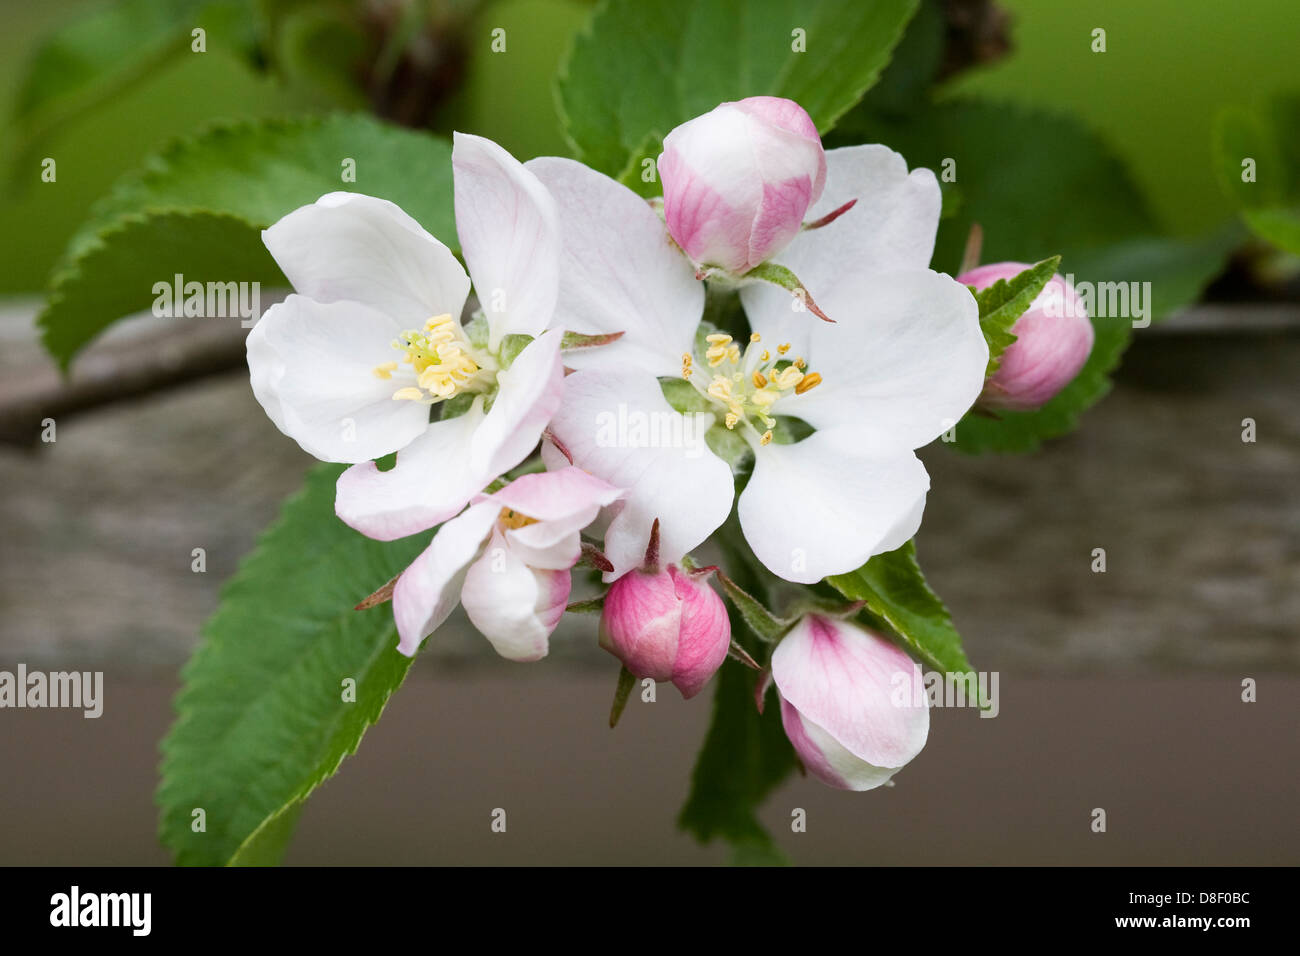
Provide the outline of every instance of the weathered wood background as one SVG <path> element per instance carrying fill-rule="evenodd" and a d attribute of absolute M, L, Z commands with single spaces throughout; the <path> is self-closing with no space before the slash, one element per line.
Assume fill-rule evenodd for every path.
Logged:
<path fill-rule="evenodd" d="M 1138 333 L 1112 394 L 1085 416 L 1082 429 L 1028 457 L 966 457 L 938 444 L 923 453 L 934 482 L 918 549 L 933 585 L 949 604 L 978 668 L 1049 674 L 1300 671 L 1300 513 L 1296 492 L 1300 466 L 1300 328 L 1285 311 L 1205 310 Z M 274 428 L 253 399 L 245 375 L 235 372 L 59 421 L 56 441 L 26 450 L 0 446 L 0 661 L 26 661 L 30 667 L 110 667 L 116 674 L 173 675 L 195 643 L 199 624 L 216 606 L 218 591 L 310 463 L 306 455 Z M 7 379 L 45 365 L 32 326 L 35 302 L 0 306 L 0 369 Z M 488 645 L 459 624 L 440 633 L 430 658 L 441 663 L 491 661 Z M 580 623 L 556 637 L 553 654 L 562 661 L 610 663 Z M 148 320 L 116 332 L 103 344 L 158 332 Z M 1107 573 L 1091 572 L 1091 551 L 1106 549 Z M 207 573 L 191 571 L 191 551 L 206 549 Z M 1258 441 L 1242 443 L 1242 419 L 1256 421 Z"/>

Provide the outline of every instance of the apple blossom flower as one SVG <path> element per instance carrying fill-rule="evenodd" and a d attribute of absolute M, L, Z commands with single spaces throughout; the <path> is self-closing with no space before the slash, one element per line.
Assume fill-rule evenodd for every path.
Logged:
<path fill-rule="evenodd" d="M 626 333 L 594 356 L 571 354 L 565 397 L 549 428 L 578 465 L 627 491 L 608 511 L 603 551 L 612 563 L 611 582 L 636 566 L 653 520 L 660 519 L 665 560 L 675 561 L 705 540 L 728 517 L 735 493 L 731 462 L 697 445 L 600 441 L 599 421 L 613 412 L 660 423 L 682 414 L 667 401 L 662 381 L 692 386 L 695 406 L 714 416 L 712 431 L 739 435 L 753 453 L 753 472 L 737 503 L 742 530 L 754 553 L 770 571 L 788 580 L 805 583 L 855 569 L 873 555 L 900 547 L 918 528 L 930 479 L 914 452 L 960 420 L 981 391 L 988 354 L 971 292 L 949 277 L 928 270 L 939 214 L 938 184 L 928 170 L 909 173 L 902 158 L 880 146 L 830 150 L 825 190 L 812 212 L 857 203 L 828 227 L 799 235 L 785 251 L 821 282 L 817 296 L 839 316 L 836 325 L 815 321 L 786 291 L 764 282 L 740 288 L 754 334 L 738 342 L 719 332 L 697 343 L 705 295 L 691 265 L 668 244 L 663 224 L 650 206 L 622 185 L 569 159 L 542 158 L 526 164 L 557 198 L 563 235 L 557 323 L 586 334 Z M 815 260 L 806 252 L 810 237 L 837 233 L 837 243 Z M 802 419 L 813 432 L 790 444 L 783 422 L 788 416 Z M 664 433 L 690 434 L 680 426 Z"/>
<path fill-rule="evenodd" d="M 399 652 L 413 657 L 423 639 L 434 631 L 460 602 L 473 625 L 486 637 L 501 656 L 516 661 L 535 661 L 547 655 L 549 639 L 565 609 L 571 588 L 570 571 L 581 555 L 580 531 L 622 492 L 579 468 L 566 466 L 557 470 L 523 475 L 495 492 L 479 494 L 464 512 L 443 524 L 426 548 L 399 577 L 393 590 L 393 610 L 399 633 Z"/>
<path fill-rule="evenodd" d="M 850 623 L 814 614 L 802 618 L 774 649 L 771 660 L 771 677 L 779 693 L 782 719 L 787 736 L 809 773 L 832 787 L 859 791 L 881 786 L 921 751 L 929 733 L 929 714 L 920 668 L 907 654 L 882 637 Z"/>
<path fill-rule="evenodd" d="M 539 181 L 501 147 L 481 137 L 456 134 L 453 151 L 456 224 L 469 276 L 448 249 L 391 201 L 339 191 L 291 212 L 263 233 L 264 242 L 297 292 L 266 312 L 247 338 L 252 390 L 275 425 L 321 460 L 354 464 L 339 478 L 335 510 L 346 523 L 372 537 L 388 541 L 426 529 L 458 513 L 476 492 L 527 457 L 559 402 L 563 383 L 559 330 L 548 330 L 557 293 L 558 231 L 553 200 Z M 460 320 L 473 277 L 483 316 L 465 327 Z M 381 472 L 371 460 L 397 451 L 396 466 Z M 442 417 L 430 423 L 431 408 L 442 410 Z"/>
<path fill-rule="evenodd" d="M 701 690 L 725 660 L 731 643 L 730 623 L 723 600 L 704 580 L 714 568 L 687 570 L 670 563 L 664 568 L 658 563 L 658 526 L 653 526 L 645 565 L 620 576 L 605 595 L 599 627 L 599 645 L 621 660 L 625 668 L 637 677 L 672 682 L 688 700 Z"/>
<path fill-rule="evenodd" d="M 1054 397 L 1073 380 L 1087 360 L 1094 342 L 1094 330 L 1082 302 L 1072 286 L 1058 274 L 1053 276 L 1010 330 L 1018 338 L 1002 353 L 997 371 L 987 382 L 978 404 L 985 408 L 1016 411 L 1037 409 Z M 1001 280 L 1010 280 L 1031 266 L 1015 262 L 1003 262 L 980 266 L 958 277 L 958 281 L 981 290 Z"/>
<path fill-rule="evenodd" d="M 673 129 L 665 138 L 657 168 L 663 185 L 665 221 L 671 237 L 698 266 L 720 268 L 735 275 L 744 274 L 785 247 L 801 229 L 806 211 L 820 197 L 826 180 L 827 163 L 815 124 L 801 106 L 791 100 L 768 96 L 755 96 L 722 105 Z"/>

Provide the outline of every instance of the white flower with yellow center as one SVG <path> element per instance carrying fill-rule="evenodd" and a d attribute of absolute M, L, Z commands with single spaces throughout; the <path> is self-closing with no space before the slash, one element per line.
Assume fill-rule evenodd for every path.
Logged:
<path fill-rule="evenodd" d="M 559 402 L 563 387 L 559 329 L 549 330 L 557 294 L 559 237 L 554 201 L 539 181 L 501 147 L 481 137 L 456 134 L 453 155 L 456 223 L 469 275 L 448 248 L 393 203 L 358 193 L 335 192 L 289 214 L 263 233 L 264 242 L 297 292 L 267 311 L 248 336 L 248 359 L 254 393 L 274 423 L 318 459 L 354 464 L 339 480 L 336 507 L 339 517 L 367 535 L 387 541 L 426 529 L 458 513 L 475 493 L 530 454 Z M 472 279 L 483 309 L 467 329 L 460 322 Z M 396 466 L 381 472 L 372 460 L 397 451 Z"/>
<path fill-rule="evenodd" d="M 927 170 L 908 171 L 902 157 L 880 146 L 830 150 L 824 194 L 808 215 L 815 220 L 855 199 L 853 207 L 829 225 L 800 234 L 778 258 L 790 262 L 833 324 L 796 309 L 790 293 L 764 282 L 743 285 L 740 292 L 751 330 L 740 342 L 719 331 L 697 341 L 706 293 L 692 266 L 666 236 L 665 226 L 651 206 L 623 186 L 573 161 L 548 157 L 526 163 L 557 199 L 563 232 L 557 323 L 576 333 L 625 335 L 602 349 L 570 354 L 565 399 L 549 429 L 577 465 L 625 490 L 625 496 L 605 510 L 605 552 L 617 577 L 638 564 L 654 519 L 659 519 L 664 560 L 675 560 L 703 542 L 728 517 L 735 492 L 729 436 L 740 436 L 752 451 L 752 473 L 736 505 L 745 539 L 768 570 L 802 584 L 857 568 L 873 555 L 899 547 L 918 529 L 930 479 L 914 452 L 960 420 L 982 389 L 987 353 L 973 296 L 957 281 L 928 269 L 939 215 L 939 186 Z M 652 441 L 638 445 L 600 441 L 600 422 L 612 414 L 661 422 L 683 410 L 682 394 L 716 419 L 710 434 L 728 459 L 692 444 Z M 690 433 L 681 429 L 661 428 L 660 435 Z"/>

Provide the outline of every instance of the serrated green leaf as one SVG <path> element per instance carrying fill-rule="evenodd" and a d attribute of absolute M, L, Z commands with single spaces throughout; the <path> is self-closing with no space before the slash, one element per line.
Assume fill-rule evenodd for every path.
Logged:
<path fill-rule="evenodd" d="M 1060 263 L 1060 256 L 1055 256 L 1039 262 L 1008 280 L 999 280 L 988 287 L 974 293 L 979 306 L 979 319 L 990 353 L 986 375 L 992 375 L 1000 366 L 1000 355 L 1017 339 L 1011 330 L 1019 318 L 1029 307 L 1055 273 Z"/>
<path fill-rule="evenodd" d="M 854 572 L 827 577 L 826 581 L 848 599 L 864 602 L 867 610 L 888 624 L 914 656 L 939 671 L 965 673 L 971 670 L 958 633 L 944 604 L 929 587 L 917 561 L 914 540 L 896 550 L 875 556 Z"/>
<path fill-rule="evenodd" d="M 649 195 L 658 188 L 642 181 L 640 159 L 657 157 L 662 139 L 673 127 L 724 102 L 762 94 L 791 98 L 805 108 L 823 133 L 874 83 L 915 10 L 917 0 L 816 0 L 718 0 L 704 4 L 689 0 L 609 0 L 594 11 L 587 27 L 578 34 L 562 65 L 556 86 L 565 131 L 579 160 Z M 802 35 L 805 52 L 794 51 Z"/>
<path fill-rule="evenodd" d="M 204 628 L 203 641 L 183 672 L 184 685 L 176 701 L 177 719 L 163 745 L 162 779 L 157 794 L 161 839 L 181 864 L 274 863 L 286 843 L 298 805 L 350 755 L 408 671 L 412 660 L 398 653 L 391 609 L 387 605 L 357 612 L 353 606 L 403 569 L 428 542 L 425 534 L 386 544 L 367 539 L 339 522 L 333 514 L 334 487 L 340 466 L 317 466 L 223 591 L 220 607 Z M 194 809 L 204 810 L 206 828 L 200 833 L 192 829 Z M 355 680 L 355 702 L 344 701 L 344 679 Z"/>
<path fill-rule="evenodd" d="M 50 298 L 39 319 L 47 349 L 65 367 L 80 349 L 115 320 L 154 304 L 153 284 L 182 273 L 187 281 L 260 282 L 269 287 L 287 285 L 258 235 L 283 215 L 334 190 L 358 191 L 396 202 L 433 234 L 455 248 L 449 143 L 429 134 L 391 127 L 364 115 L 339 115 L 330 117 L 251 122 L 216 127 L 196 137 L 173 144 L 122 181 L 92 209 L 90 217 L 70 242 L 63 261 L 51 280 Z M 354 161 L 356 182 L 343 182 L 344 160 Z"/>

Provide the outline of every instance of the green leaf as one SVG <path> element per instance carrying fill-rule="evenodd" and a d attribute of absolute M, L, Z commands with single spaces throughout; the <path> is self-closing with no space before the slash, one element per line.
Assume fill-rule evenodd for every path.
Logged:
<path fill-rule="evenodd" d="M 782 856 L 756 815 L 757 809 L 770 792 L 798 765 L 794 753 L 784 733 L 779 710 L 770 700 L 762 716 L 757 711 L 754 696 L 756 673 L 731 661 L 718 671 L 712 723 L 694 769 L 690 794 L 677 823 L 703 843 L 720 838 L 734 845 L 739 862 L 783 862 Z M 742 624 L 733 611 L 733 635 Z"/>
<path fill-rule="evenodd" d="M 403 569 L 428 541 L 426 534 L 391 543 L 371 541 L 343 525 L 333 515 L 334 486 L 340 466 L 317 466 L 223 591 L 220 607 L 204 628 L 202 643 L 183 672 L 184 685 L 176 701 L 177 719 L 162 746 L 164 757 L 157 801 L 161 811 L 160 838 L 181 864 L 269 863 L 279 859 L 302 801 L 350 755 L 407 673 L 412 661 L 396 651 L 396 633 L 388 605 L 357 612 L 353 606 Z M 355 680 L 355 702 L 344 701 L 344 680 Z M 204 810 L 206 830 L 195 833 L 193 811 Z"/>
<path fill-rule="evenodd" d="M 429 231 L 455 248 L 449 143 L 427 134 L 388 126 L 364 115 L 337 115 L 332 117 L 250 122 L 215 127 L 194 138 L 176 142 L 119 183 L 93 209 L 71 242 L 52 279 L 49 300 L 39 319 L 47 349 L 65 367 L 80 349 L 118 318 L 153 306 L 155 282 L 171 282 L 177 273 L 189 281 L 258 282 L 275 287 L 288 285 L 261 242 L 260 232 L 287 213 L 334 190 L 358 191 L 397 202 Z M 347 160 L 355 164 L 355 182 L 342 181 Z"/>
<path fill-rule="evenodd" d="M 876 80 L 915 9 L 917 0 L 823 0 L 813 3 L 796 0 L 718 0 L 702 4 L 691 0 L 609 0 L 595 10 L 587 27 L 577 35 L 558 75 L 557 92 L 565 131 L 579 160 L 648 194 L 658 190 L 642 180 L 642 160 L 658 156 L 663 136 L 676 126 L 725 102 L 762 94 L 792 98 L 808 112 L 821 132 L 828 131 Z M 795 52 L 802 36 L 805 52 Z"/>
<path fill-rule="evenodd" d="M 974 293 L 979 306 L 980 325 L 989 346 L 990 357 L 986 375 L 992 375 L 998 368 L 1002 352 L 1017 339 L 1011 329 L 1056 272 L 1060 262 L 1059 255 L 1039 262 L 1008 280 L 1001 279 L 984 289 Z"/>
<path fill-rule="evenodd" d="M 891 627 L 913 655 L 938 671 L 965 673 L 972 670 L 946 606 L 929 587 L 917 561 L 914 541 L 910 541 L 897 550 L 877 555 L 856 571 L 828 577 L 827 582 L 852 601 L 865 601 L 866 609 Z"/>
<path fill-rule="evenodd" d="M 931 267 L 956 274 L 972 224 L 983 227 L 983 262 L 1023 261 L 1052 253 L 1060 254 L 1068 277 L 1091 282 L 1150 281 L 1151 298 L 1144 322 L 1158 320 L 1190 302 L 1221 269 L 1234 240 L 1230 230 L 1190 240 L 1165 237 L 1124 165 L 1096 135 L 1069 116 L 1003 104 L 957 99 L 899 115 L 873 111 L 868 102 L 844 118 L 827 145 L 880 141 L 903 154 L 910 166 L 943 170 L 947 159 L 956 182 L 942 182 L 945 207 Z M 969 414 L 957 425 L 955 447 L 961 451 L 1023 453 L 1075 427 L 1081 414 L 1110 390 L 1109 372 L 1117 365 L 1133 331 L 1131 316 L 1092 316 L 1096 342 L 1087 363 L 1069 387 L 1036 412 L 1001 413 L 997 419 Z"/>
<path fill-rule="evenodd" d="M 777 617 L 764 605 L 724 573 L 719 570 L 718 579 L 731 603 L 752 632 L 763 641 L 770 643 L 775 642 L 789 627 L 792 622 L 783 620 Z"/>

